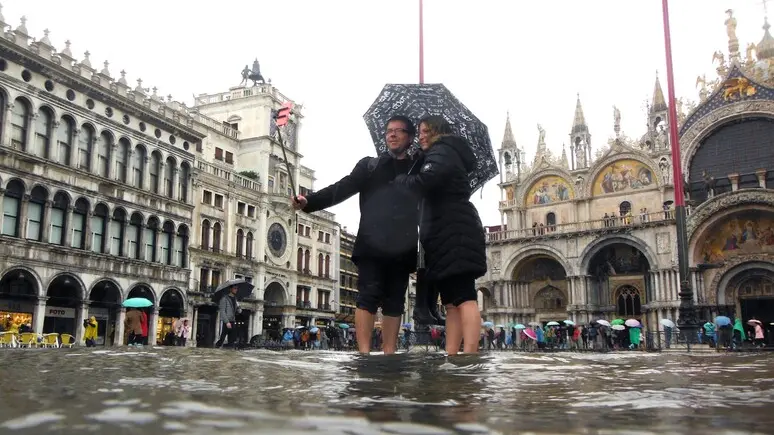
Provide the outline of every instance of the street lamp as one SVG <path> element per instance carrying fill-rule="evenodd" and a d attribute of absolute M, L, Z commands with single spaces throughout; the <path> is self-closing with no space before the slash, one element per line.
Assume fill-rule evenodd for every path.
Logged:
<path fill-rule="evenodd" d="M 685 208 L 684 192 L 678 129 L 672 56 L 668 0 L 662 0 L 663 19 L 668 91 L 669 127 L 673 173 L 678 260 L 680 287 L 679 295 L 680 299 L 678 326 L 688 344 L 695 339 L 697 324 L 696 312 L 693 300 L 693 290 L 689 281 L 688 244 L 686 226 L 687 215 Z"/>

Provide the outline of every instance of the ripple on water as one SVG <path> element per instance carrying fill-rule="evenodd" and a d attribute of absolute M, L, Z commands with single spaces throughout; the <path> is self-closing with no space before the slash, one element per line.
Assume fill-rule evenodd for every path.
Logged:
<path fill-rule="evenodd" d="M 0 424 L 0 427 L 13 430 L 27 429 L 45 424 L 59 421 L 65 419 L 65 416 L 61 415 L 59 411 L 44 411 L 40 412 L 37 412 L 20 417 L 8 420 Z"/>

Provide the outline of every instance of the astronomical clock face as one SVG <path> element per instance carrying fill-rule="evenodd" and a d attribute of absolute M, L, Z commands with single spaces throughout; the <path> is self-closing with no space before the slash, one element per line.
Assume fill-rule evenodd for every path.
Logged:
<path fill-rule="evenodd" d="M 273 223 L 269 228 L 267 235 L 267 243 L 270 251 L 274 256 L 279 258 L 283 256 L 287 247 L 287 235 L 286 231 L 282 225 L 278 223 Z"/>

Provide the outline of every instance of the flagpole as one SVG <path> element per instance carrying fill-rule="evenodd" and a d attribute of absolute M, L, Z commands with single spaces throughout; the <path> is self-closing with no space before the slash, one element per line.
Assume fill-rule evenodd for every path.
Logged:
<path fill-rule="evenodd" d="M 422 84 L 424 83 L 424 52 L 423 29 L 423 0 L 419 0 L 419 83 Z"/>
<path fill-rule="evenodd" d="M 680 286 L 679 296 L 680 300 L 678 326 L 689 344 L 695 339 L 696 315 L 693 299 L 693 290 L 689 280 L 688 247 L 686 224 L 687 216 L 685 207 L 683 177 L 681 165 L 681 152 L 680 148 L 676 104 L 670 28 L 668 0 L 662 0 L 664 34 L 667 76 L 670 142 L 673 173 L 674 196 L 678 257 L 678 263 Z"/>

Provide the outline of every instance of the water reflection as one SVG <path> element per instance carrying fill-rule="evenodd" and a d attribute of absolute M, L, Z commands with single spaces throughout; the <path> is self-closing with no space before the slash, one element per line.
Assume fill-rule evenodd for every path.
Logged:
<path fill-rule="evenodd" d="M 770 410 L 774 399 L 774 355 L 670 354 L 619 353 L 613 354 L 536 354 L 504 353 L 448 359 L 438 354 L 417 353 L 389 356 L 363 356 L 331 352 L 227 351 L 177 348 L 99 350 L 13 349 L 0 351 L 0 432 L 115 433 L 340 433 L 348 434 L 489 433 L 682 433 L 766 433 L 774 420 Z"/>

